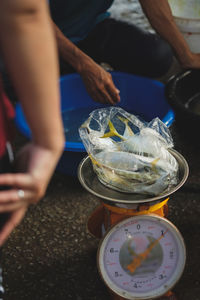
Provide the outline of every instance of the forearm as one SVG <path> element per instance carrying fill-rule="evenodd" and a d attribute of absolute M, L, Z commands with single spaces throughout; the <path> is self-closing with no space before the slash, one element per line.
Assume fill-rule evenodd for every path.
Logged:
<path fill-rule="evenodd" d="M 19 99 L 22 104 L 27 120 L 31 129 L 34 142 L 44 147 L 57 150 L 62 148 L 63 142 L 63 135 L 62 122 L 60 116 L 58 73 L 57 56 L 55 43 L 53 35 L 53 31 L 50 27 L 50 19 L 48 15 L 46 1 L 38 0 L 14 0 L 0 0 L 0 33 L 1 47 L 5 61 Z M 27 3 L 27 10 L 24 9 Z"/>
<path fill-rule="evenodd" d="M 171 45 L 177 58 L 182 64 L 187 65 L 187 61 L 190 61 L 192 54 L 187 43 L 186 42 L 183 36 L 179 30 L 176 25 L 169 5 L 167 0 L 140 0 L 140 2 L 144 12 L 148 18 L 149 22 L 156 31 L 159 34 Z"/>
<path fill-rule="evenodd" d="M 82 51 L 65 36 L 57 26 L 53 23 L 54 28 L 57 42 L 58 48 L 60 55 L 63 59 L 65 61 L 71 65 L 78 73 L 81 73 L 84 68 L 85 65 L 88 64 L 92 63 L 92 59 L 88 56 Z"/>
<path fill-rule="evenodd" d="M 87 90 L 92 99 L 99 102 L 103 103 L 107 103 L 114 104 L 120 101 L 119 90 L 115 86 L 112 80 L 111 74 L 106 71 L 91 58 L 82 51 L 75 45 L 66 37 L 54 23 L 54 29 L 56 34 L 56 38 L 60 55 L 61 55 L 62 59 L 72 66 L 81 76 Z"/>

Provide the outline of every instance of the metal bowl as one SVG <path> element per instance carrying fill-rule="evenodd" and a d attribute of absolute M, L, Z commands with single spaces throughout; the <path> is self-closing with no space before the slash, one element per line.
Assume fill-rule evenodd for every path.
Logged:
<path fill-rule="evenodd" d="M 92 163 L 89 156 L 85 157 L 80 163 L 78 169 L 78 177 L 81 184 L 84 188 L 92 194 L 101 199 L 105 203 L 114 206 L 132 209 L 138 209 L 139 206 L 145 204 L 153 205 L 157 203 L 162 201 L 178 190 L 186 181 L 189 173 L 189 168 L 187 162 L 181 154 L 174 150 L 169 150 L 172 155 L 174 156 L 178 163 L 179 167 L 178 175 L 179 179 L 178 184 L 169 191 L 163 193 L 157 196 L 150 197 L 140 194 L 128 194 L 116 191 L 112 189 L 107 187 L 100 182 L 96 174 L 93 169 Z"/>

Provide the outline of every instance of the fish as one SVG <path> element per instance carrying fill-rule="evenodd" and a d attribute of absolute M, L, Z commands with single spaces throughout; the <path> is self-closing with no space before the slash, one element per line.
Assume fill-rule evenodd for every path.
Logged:
<path fill-rule="evenodd" d="M 120 174 L 123 175 L 123 174 L 128 178 L 132 178 L 132 177 L 132 173 L 135 172 L 136 174 L 137 175 L 133 175 L 139 178 L 137 174 L 139 171 L 151 172 L 151 171 L 157 174 L 167 169 L 171 171 L 172 172 L 176 172 L 176 166 L 174 166 L 170 164 L 166 161 L 162 160 L 159 158 L 153 158 L 135 154 L 133 153 L 114 151 L 102 151 L 95 156 L 95 161 L 98 161 L 99 165 L 106 166 L 115 170 Z M 143 173 L 142 178 L 144 178 L 144 174 Z M 149 175 L 146 176 L 149 177 Z"/>
<path fill-rule="evenodd" d="M 118 112 L 116 109 L 107 111 L 103 110 L 98 110 L 86 120 L 80 129 L 80 136 L 87 150 L 89 156 L 92 162 L 93 168 L 100 182 L 113 189 L 121 192 L 157 195 L 174 185 L 176 185 L 178 180 L 177 176 L 178 168 L 178 164 L 174 156 L 169 152 L 167 146 L 171 147 L 170 140 L 167 128 L 163 128 L 160 120 L 155 119 L 150 122 L 148 127 L 147 123 L 141 121 L 136 117 L 127 113 L 120 108 Z M 159 133 L 164 129 L 163 135 Z M 113 126 L 117 123 L 117 127 Z"/>
<path fill-rule="evenodd" d="M 102 134 L 103 133 L 96 130 L 91 129 L 89 125 L 91 120 L 91 117 L 89 117 L 81 126 L 79 130 L 79 133 L 82 140 L 87 146 L 89 140 L 90 142 L 90 144 L 99 149 L 103 149 L 118 150 L 118 148 L 114 140 L 105 137 L 104 139 L 101 139 Z"/>
<path fill-rule="evenodd" d="M 128 138 L 135 135 L 134 134 L 134 133 L 128 123 L 130 122 L 129 120 L 123 117 L 118 116 L 118 119 L 122 121 L 125 125 L 125 128 L 123 136 L 124 138 Z"/>
<path fill-rule="evenodd" d="M 100 181 L 105 184 L 119 191 L 128 192 L 126 193 L 140 192 L 146 184 L 148 193 L 154 193 L 153 184 L 157 188 L 155 194 L 161 191 L 168 186 L 169 182 L 169 174 L 165 171 L 172 167 L 168 162 L 163 161 L 159 159 L 154 159 L 126 152 L 110 152 L 104 151 L 97 154 L 92 160 L 94 169 Z M 172 170 L 170 170 L 171 174 L 175 174 L 177 170 L 172 168 Z M 156 183 L 159 182 L 159 185 Z"/>
<path fill-rule="evenodd" d="M 129 120 L 118 116 L 118 117 L 125 125 L 124 135 L 120 135 L 115 128 L 112 122 L 111 123 L 110 119 L 108 125 L 110 130 L 101 137 L 102 138 L 117 136 L 122 140 L 118 142 L 114 141 L 113 142 L 118 150 L 119 151 L 127 152 L 131 152 L 140 155 L 149 157 L 153 157 L 157 159 L 169 161 L 171 164 L 176 166 L 176 169 L 178 166 L 176 160 L 169 152 L 166 148 L 162 146 L 162 139 L 155 130 L 146 127 L 141 130 L 139 134 L 134 134 L 134 133 L 128 124 Z"/>
<path fill-rule="evenodd" d="M 110 130 L 106 133 L 104 133 L 104 135 L 100 138 L 104 138 L 116 136 L 120 138 L 122 140 L 126 140 L 126 138 L 119 134 L 115 128 L 112 122 L 109 120 L 108 125 Z"/>
<path fill-rule="evenodd" d="M 115 128 L 112 122 L 111 121 L 110 119 L 108 123 L 109 131 L 102 136 L 102 138 L 117 136 L 118 137 L 122 140 L 125 140 L 134 135 L 134 133 L 128 124 L 129 120 L 125 118 L 118 116 L 118 119 L 124 123 L 125 125 L 125 129 L 123 135 L 120 135 Z"/>

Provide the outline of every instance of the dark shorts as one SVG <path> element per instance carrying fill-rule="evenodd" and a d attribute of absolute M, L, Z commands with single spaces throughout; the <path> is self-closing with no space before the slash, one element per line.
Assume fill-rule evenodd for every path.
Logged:
<path fill-rule="evenodd" d="M 77 46 L 97 62 L 100 63 L 107 63 L 115 70 L 154 78 L 162 76 L 167 72 L 171 65 L 173 60 L 173 53 L 171 48 L 168 43 L 161 39 L 158 35 L 147 32 L 131 24 L 110 18 L 108 18 L 96 26 L 87 37 L 87 38 L 77 44 Z M 61 62 L 61 73 L 68 73 L 73 72 L 73 69 L 62 61 Z"/>

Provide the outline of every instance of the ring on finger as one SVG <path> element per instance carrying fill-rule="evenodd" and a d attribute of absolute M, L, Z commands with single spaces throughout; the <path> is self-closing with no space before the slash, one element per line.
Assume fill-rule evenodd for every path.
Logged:
<path fill-rule="evenodd" d="M 24 190 L 20 189 L 17 191 L 17 193 L 19 198 L 22 199 L 23 199 L 25 194 Z"/>

